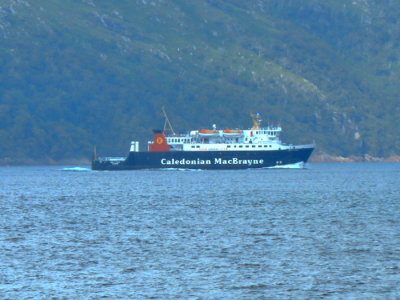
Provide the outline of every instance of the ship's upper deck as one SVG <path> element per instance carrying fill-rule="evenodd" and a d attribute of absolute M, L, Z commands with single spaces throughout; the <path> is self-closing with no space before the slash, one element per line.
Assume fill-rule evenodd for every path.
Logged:
<path fill-rule="evenodd" d="M 283 144 L 280 139 L 280 135 L 282 130 L 281 126 L 273 126 L 261 127 L 261 115 L 258 113 L 251 115 L 253 122 L 251 129 L 217 129 L 217 126 L 214 124 L 211 129 L 193 130 L 185 134 L 176 134 L 172 129 L 169 135 L 164 134 L 165 141 L 171 151 L 263 151 L 270 150 L 295 149 L 295 146 Z M 149 149 L 154 146 L 154 141 L 148 141 Z"/>
<path fill-rule="evenodd" d="M 193 130 L 186 134 L 174 134 L 166 136 L 166 143 L 170 146 L 172 151 L 181 151 L 218 150 L 222 151 L 237 150 L 271 150 L 277 148 L 282 145 L 279 136 L 282 130 L 281 127 L 267 127 L 255 130 L 251 129 L 247 130 L 242 130 L 238 129 L 232 130 L 231 129 L 221 130 L 214 129 L 210 130 Z M 150 145 L 153 142 L 149 142 Z"/>

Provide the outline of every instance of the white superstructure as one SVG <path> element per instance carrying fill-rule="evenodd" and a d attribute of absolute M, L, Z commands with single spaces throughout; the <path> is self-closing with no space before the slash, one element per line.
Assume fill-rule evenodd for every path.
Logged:
<path fill-rule="evenodd" d="M 297 146 L 283 144 L 280 139 L 280 134 L 283 129 L 279 126 L 275 127 L 269 126 L 264 128 L 260 127 L 261 121 L 261 115 L 257 113 L 252 115 L 253 121 L 253 128 L 246 130 L 237 129 L 233 130 L 229 129 L 221 130 L 217 130 L 215 124 L 212 129 L 196 130 L 190 131 L 190 133 L 184 135 L 172 134 L 166 136 L 166 142 L 171 147 L 171 151 L 255 151 L 278 150 L 297 149 L 300 147 L 309 147 L 309 145 Z"/>

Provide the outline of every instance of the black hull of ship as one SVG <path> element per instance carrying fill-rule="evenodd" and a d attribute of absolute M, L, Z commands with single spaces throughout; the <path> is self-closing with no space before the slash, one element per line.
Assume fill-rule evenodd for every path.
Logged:
<path fill-rule="evenodd" d="M 92 170 L 127 170 L 150 169 L 166 169 L 170 168 L 185 169 L 198 169 L 221 170 L 262 168 L 292 164 L 302 162 L 306 163 L 314 148 L 302 148 L 296 149 L 270 151 L 179 151 L 157 152 L 130 152 L 128 156 L 125 160 L 119 162 L 115 162 L 104 160 L 94 160 L 92 163 Z"/>

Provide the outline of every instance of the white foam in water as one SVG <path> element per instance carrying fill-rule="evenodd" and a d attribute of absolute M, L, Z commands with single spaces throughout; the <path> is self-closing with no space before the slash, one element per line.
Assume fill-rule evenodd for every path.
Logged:
<path fill-rule="evenodd" d="M 84 172 L 91 171 L 91 169 L 90 168 L 80 167 L 65 167 L 67 168 L 63 168 L 62 171 L 66 171 L 79 172 Z"/>
<path fill-rule="evenodd" d="M 276 166 L 270 167 L 266 167 L 269 169 L 300 169 L 305 168 L 305 166 L 304 162 L 298 162 L 298 163 L 283 165 Z"/>
<path fill-rule="evenodd" d="M 156 170 L 169 171 L 202 171 L 204 170 L 198 169 L 193 169 L 177 168 L 161 168 Z"/>

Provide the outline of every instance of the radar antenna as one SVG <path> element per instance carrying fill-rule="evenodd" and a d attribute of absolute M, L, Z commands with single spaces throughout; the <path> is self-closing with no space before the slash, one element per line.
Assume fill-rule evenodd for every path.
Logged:
<path fill-rule="evenodd" d="M 167 131 L 170 131 L 174 136 L 175 134 L 175 132 L 170 121 L 169 120 L 169 119 L 165 110 L 165 108 L 166 107 L 162 106 L 162 111 L 165 118 L 164 129 L 163 127 L 163 132 L 165 135 Z"/>
<path fill-rule="evenodd" d="M 252 130 L 258 130 L 262 129 L 260 127 L 262 121 L 262 117 L 260 113 L 256 113 L 254 114 L 250 114 L 252 118 L 253 124 L 253 125 L 251 129 Z"/>

